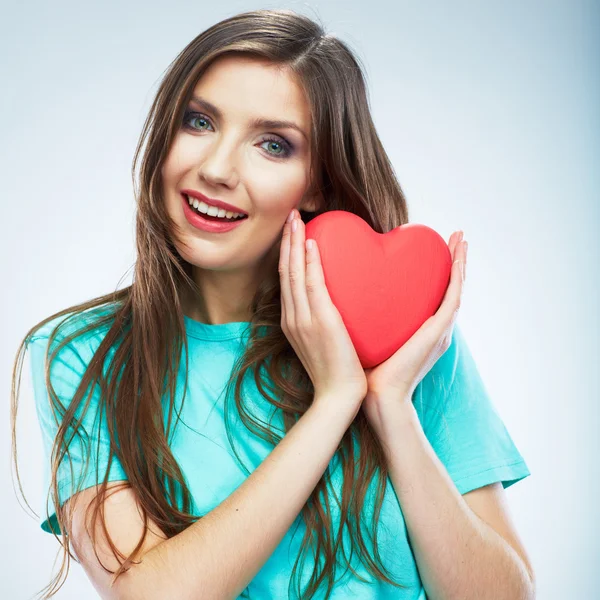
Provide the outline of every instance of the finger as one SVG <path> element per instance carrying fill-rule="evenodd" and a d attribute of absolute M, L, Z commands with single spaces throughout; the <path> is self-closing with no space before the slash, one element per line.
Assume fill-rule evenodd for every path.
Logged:
<path fill-rule="evenodd" d="M 464 244 L 463 241 L 456 243 L 453 257 L 453 261 L 451 279 L 448 291 L 451 299 L 455 304 L 459 304 L 463 288 L 465 260 L 466 258 L 464 248 Z"/>
<path fill-rule="evenodd" d="M 464 283 L 463 274 L 461 271 L 461 265 L 465 266 L 466 256 L 464 248 L 464 243 L 455 241 L 454 245 L 453 260 L 451 271 L 451 278 L 442 302 L 436 314 L 439 314 L 444 322 L 451 322 L 455 317 L 460 307 Z"/>
<path fill-rule="evenodd" d="M 316 240 L 311 239 L 312 247 L 307 249 L 306 266 L 306 291 L 311 312 L 315 316 L 323 313 L 323 308 L 332 306 L 332 302 L 326 284 L 323 271 L 319 248 Z"/>
<path fill-rule="evenodd" d="M 307 295 L 305 279 L 306 267 L 305 236 L 305 226 L 300 216 L 296 212 L 296 218 L 291 222 L 296 224 L 296 231 L 292 230 L 290 246 L 289 273 L 289 280 L 294 308 L 295 324 L 310 324 L 312 320 L 310 307 Z"/>
<path fill-rule="evenodd" d="M 460 231 L 456 231 L 454 232 L 453 232 L 449 239 L 448 246 L 452 257 L 454 254 L 456 245 L 461 239 L 462 236 Z"/>
<path fill-rule="evenodd" d="M 280 248 L 279 267 L 281 295 L 281 308 L 282 322 L 285 323 L 294 321 L 294 308 L 291 289 L 289 279 L 289 264 L 290 250 L 291 232 L 290 223 L 286 222 L 284 226 Z"/>

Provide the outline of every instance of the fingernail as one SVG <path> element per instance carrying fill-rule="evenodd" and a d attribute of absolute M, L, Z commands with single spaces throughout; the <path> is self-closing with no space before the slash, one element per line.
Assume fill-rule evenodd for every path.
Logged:
<path fill-rule="evenodd" d="M 291 222 L 294 216 L 294 209 L 292 209 L 292 210 L 289 214 L 287 218 L 287 221 L 288 223 Z"/>
<path fill-rule="evenodd" d="M 297 228 L 298 223 L 297 219 L 293 219 L 291 227 L 293 233 L 294 232 L 298 229 Z"/>

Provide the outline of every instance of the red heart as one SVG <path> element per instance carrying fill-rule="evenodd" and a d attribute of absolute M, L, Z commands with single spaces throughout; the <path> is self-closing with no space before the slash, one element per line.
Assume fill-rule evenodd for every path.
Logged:
<path fill-rule="evenodd" d="M 326 285 L 333 303 L 341 314 L 363 368 L 370 368 L 386 360 L 404 344 L 440 306 L 450 280 L 452 258 L 448 245 L 438 233 L 425 225 L 412 223 L 402 225 L 385 234 L 376 233 L 363 219 L 348 211 L 334 210 L 319 215 L 306 224 L 305 237 L 316 240 L 320 253 Z"/>

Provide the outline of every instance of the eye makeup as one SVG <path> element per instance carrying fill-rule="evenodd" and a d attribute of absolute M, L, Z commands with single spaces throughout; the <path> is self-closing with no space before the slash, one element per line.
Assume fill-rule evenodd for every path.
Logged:
<path fill-rule="evenodd" d="M 284 137 L 272 134 L 267 134 L 267 136 L 261 139 L 261 143 L 269 142 L 278 144 L 282 147 L 282 152 L 267 152 L 269 155 L 277 159 L 280 158 L 289 158 L 294 152 L 294 145 Z M 190 123 L 193 119 L 204 120 L 211 125 L 211 121 L 205 114 L 187 109 L 184 115 L 182 125 L 184 129 L 195 131 L 203 131 L 197 127 L 190 125 Z"/>

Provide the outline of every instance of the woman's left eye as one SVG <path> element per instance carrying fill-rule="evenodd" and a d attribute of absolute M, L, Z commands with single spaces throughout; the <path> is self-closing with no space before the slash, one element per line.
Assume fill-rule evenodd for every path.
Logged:
<path fill-rule="evenodd" d="M 292 154 L 293 148 L 292 144 L 283 138 L 278 136 L 276 137 L 268 137 L 261 140 L 262 145 L 266 142 L 272 143 L 280 147 L 282 151 L 274 152 L 267 152 L 270 154 L 278 158 L 287 158 Z M 195 120 L 204 121 L 210 125 L 210 121 L 203 114 L 195 112 L 187 111 L 184 116 L 183 123 L 184 128 L 198 131 L 202 129 L 189 124 Z"/>

